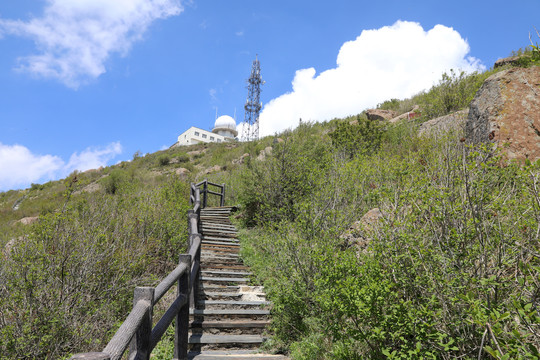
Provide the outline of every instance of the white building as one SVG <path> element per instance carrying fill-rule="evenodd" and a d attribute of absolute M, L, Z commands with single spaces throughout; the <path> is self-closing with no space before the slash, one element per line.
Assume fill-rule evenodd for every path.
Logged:
<path fill-rule="evenodd" d="M 203 142 L 207 143 L 210 142 L 218 142 L 234 141 L 238 133 L 235 120 L 231 116 L 224 115 L 216 119 L 212 132 L 192 126 L 178 137 L 178 142 L 174 145 L 178 146 L 187 145 L 191 145 Z"/>

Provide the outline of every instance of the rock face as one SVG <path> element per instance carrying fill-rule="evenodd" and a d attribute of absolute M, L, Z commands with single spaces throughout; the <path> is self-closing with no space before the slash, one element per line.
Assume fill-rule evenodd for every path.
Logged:
<path fill-rule="evenodd" d="M 440 133 L 444 133 L 451 130 L 463 130 L 469 113 L 469 109 L 465 109 L 457 112 L 430 120 L 420 125 L 419 130 L 419 135 L 435 135 Z"/>
<path fill-rule="evenodd" d="M 399 115 L 397 112 L 390 110 L 375 109 L 371 109 L 366 111 L 366 114 L 369 120 L 378 120 L 380 121 L 385 120 L 389 120 L 398 116 Z"/>
<path fill-rule="evenodd" d="M 374 230 L 374 228 L 377 224 L 384 216 L 384 215 L 379 208 L 375 208 L 370 210 L 363 215 L 361 219 L 353 223 L 348 230 L 339 237 L 345 241 L 346 246 L 356 246 L 360 251 L 366 248 L 370 240 L 369 233 Z"/>
<path fill-rule="evenodd" d="M 510 65 L 514 64 L 518 62 L 520 58 L 519 56 L 512 56 L 510 57 L 499 59 L 494 63 L 494 68 L 501 67 L 506 65 Z"/>
<path fill-rule="evenodd" d="M 477 93 L 471 104 L 466 126 L 466 138 L 469 143 L 492 142 L 499 146 L 504 146 L 504 151 L 508 159 L 522 160 L 527 159 L 534 161 L 540 158 L 540 67 L 532 67 L 530 68 L 512 68 L 493 75 L 488 78 Z"/>

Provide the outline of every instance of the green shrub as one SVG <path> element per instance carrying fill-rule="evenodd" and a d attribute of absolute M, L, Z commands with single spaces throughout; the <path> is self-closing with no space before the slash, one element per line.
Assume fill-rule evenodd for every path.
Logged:
<path fill-rule="evenodd" d="M 54 359 L 63 358 L 71 353 L 100 350 L 131 308 L 134 287 L 155 284 L 156 278 L 161 278 L 176 265 L 179 253 L 185 252 L 187 239 L 186 218 L 188 203 L 188 185 L 171 179 L 158 188 L 130 187 L 114 195 L 94 193 L 87 196 L 72 197 L 74 188 L 68 190 L 66 203 L 59 211 L 42 216 L 25 237 L 15 243 L 9 254 L 0 253 L 0 331 L 0 359 Z"/>
<path fill-rule="evenodd" d="M 116 194 L 123 185 L 127 181 L 128 177 L 127 172 L 121 169 L 115 169 L 110 172 L 109 176 L 105 177 L 101 182 L 107 194 Z"/>
<path fill-rule="evenodd" d="M 170 157 L 168 155 L 164 154 L 158 157 L 158 163 L 160 166 L 164 166 L 169 164 L 170 162 Z"/>
<path fill-rule="evenodd" d="M 432 87 L 428 92 L 421 97 L 421 106 L 423 113 L 425 119 L 430 119 L 445 115 L 468 107 L 476 93 L 487 77 L 494 72 L 488 72 L 467 74 L 463 71 L 458 74 L 452 69 L 449 74 L 443 73 L 442 78 L 437 85 Z"/>
<path fill-rule="evenodd" d="M 384 132 L 384 125 L 378 121 L 372 121 L 359 116 L 358 116 L 355 122 L 352 123 L 348 121 L 338 123 L 336 129 L 332 132 L 329 135 L 332 140 L 332 145 L 336 148 L 344 153 L 351 158 L 359 154 L 371 154 L 379 149 L 381 145 Z"/>

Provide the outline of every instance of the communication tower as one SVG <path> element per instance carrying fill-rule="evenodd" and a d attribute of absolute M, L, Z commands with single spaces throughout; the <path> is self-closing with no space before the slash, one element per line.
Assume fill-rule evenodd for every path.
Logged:
<path fill-rule="evenodd" d="M 243 141 L 251 141 L 259 139 L 259 116 L 262 105 L 260 101 L 261 86 L 264 82 L 261 76 L 260 64 L 257 55 L 256 58 L 253 62 L 250 78 L 247 80 L 248 84 L 248 94 L 245 106 L 245 114 L 242 138 Z"/>

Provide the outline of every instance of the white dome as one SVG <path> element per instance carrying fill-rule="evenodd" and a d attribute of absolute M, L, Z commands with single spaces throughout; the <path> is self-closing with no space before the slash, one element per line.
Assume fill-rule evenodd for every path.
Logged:
<path fill-rule="evenodd" d="M 231 117 L 227 115 L 222 115 L 216 119 L 214 126 L 216 128 L 225 128 L 233 130 L 236 130 L 236 124 L 235 120 Z"/>
<path fill-rule="evenodd" d="M 236 137 L 238 133 L 235 120 L 231 117 L 227 115 L 222 115 L 216 119 L 212 132 L 228 137 Z"/>

